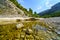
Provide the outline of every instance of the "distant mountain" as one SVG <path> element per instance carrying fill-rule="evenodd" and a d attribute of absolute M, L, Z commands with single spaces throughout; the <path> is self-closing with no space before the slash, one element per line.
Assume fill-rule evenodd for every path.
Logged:
<path fill-rule="evenodd" d="M 55 13 L 56 14 L 57 13 L 58 14 L 57 12 L 59 12 L 59 14 L 60 14 L 59 10 L 60 11 L 60 2 L 52 6 L 51 9 L 48 9 L 44 11 L 39 13 L 40 16 L 46 16 L 46 15 L 49 15 L 49 16 L 53 14 L 54 15 L 53 13 Z M 55 12 L 56 12 L 56 13 Z M 60 16 L 60 15 L 59 15 Z"/>

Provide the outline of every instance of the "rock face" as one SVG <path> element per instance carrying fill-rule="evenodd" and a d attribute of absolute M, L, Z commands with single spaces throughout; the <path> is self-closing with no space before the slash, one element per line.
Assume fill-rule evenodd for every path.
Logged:
<path fill-rule="evenodd" d="M 0 0 L 0 17 L 20 17 L 25 16 L 24 12 L 15 6 L 11 1 L 7 0 Z"/>

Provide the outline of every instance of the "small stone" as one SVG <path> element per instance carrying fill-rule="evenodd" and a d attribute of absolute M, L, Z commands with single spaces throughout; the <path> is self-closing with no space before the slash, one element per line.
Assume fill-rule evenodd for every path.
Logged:
<path fill-rule="evenodd" d="M 14 40 L 18 40 L 20 39 L 16 39 Z"/>
<path fill-rule="evenodd" d="M 28 35 L 26 35 L 26 38 L 29 39 L 31 37 Z"/>
<path fill-rule="evenodd" d="M 46 32 L 50 33 L 52 32 L 48 31 Z"/>
<path fill-rule="evenodd" d="M 45 39 L 43 38 L 41 38 L 41 40 Z"/>
<path fill-rule="evenodd" d="M 49 28 L 52 28 L 50 25 Z"/>
<path fill-rule="evenodd" d="M 22 35 L 21 34 L 21 38 L 24 38 L 26 36 Z"/>
<path fill-rule="evenodd" d="M 31 35 L 29 35 L 30 37 L 30 39 L 34 39 L 35 38 Z"/>
<path fill-rule="evenodd" d="M 29 32 L 33 32 L 30 28 L 29 30 L 28 28 Z"/>
<path fill-rule="evenodd" d="M 4 36 L 5 35 L 1 35 L 2 39 Z"/>
<path fill-rule="evenodd" d="M 21 22 L 20 24 L 17 24 L 16 27 L 18 28 L 22 28 L 24 26 Z"/>
<path fill-rule="evenodd" d="M 19 35 L 18 33 L 17 38 L 20 38 L 20 34 Z"/>
<path fill-rule="evenodd" d="M 23 29 L 24 33 L 26 30 L 27 29 Z"/>
<path fill-rule="evenodd" d="M 39 39 L 39 36 L 35 36 L 36 39 Z"/>
<path fill-rule="evenodd" d="M 27 29 L 26 32 L 27 35 L 29 35 L 33 33 L 34 32 L 30 29 Z"/>
<path fill-rule="evenodd" d="M 52 40 L 51 38 L 50 40 Z"/>

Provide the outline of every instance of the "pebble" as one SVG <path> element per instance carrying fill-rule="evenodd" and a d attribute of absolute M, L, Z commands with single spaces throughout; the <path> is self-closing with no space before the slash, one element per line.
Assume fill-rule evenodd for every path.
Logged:
<path fill-rule="evenodd" d="M 24 38 L 26 36 L 22 35 L 21 34 L 21 38 Z"/>
<path fill-rule="evenodd" d="M 17 24 L 16 27 L 18 28 L 22 28 L 24 26 L 21 22 L 20 24 Z"/>
<path fill-rule="evenodd" d="M 24 33 L 27 29 L 23 29 Z"/>
<path fill-rule="evenodd" d="M 26 32 L 27 35 L 29 35 L 33 33 L 34 32 L 30 29 L 27 29 Z"/>
<path fill-rule="evenodd" d="M 20 39 L 16 39 L 14 40 L 18 40 Z"/>

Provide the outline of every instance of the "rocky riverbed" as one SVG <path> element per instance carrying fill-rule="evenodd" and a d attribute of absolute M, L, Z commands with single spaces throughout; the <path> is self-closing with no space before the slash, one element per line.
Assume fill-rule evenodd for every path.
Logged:
<path fill-rule="evenodd" d="M 60 31 L 58 30 L 60 30 L 59 26 L 60 28 L 59 23 L 58 21 L 58 24 L 56 20 L 60 19 L 59 18 L 57 19 L 53 18 L 55 19 L 51 18 L 45 18 L 42 22 L 41 20 L 39 21 L 34 21 L 22 22 L 18 22 L 5 24 L 0 24 L 0 40 L 60 40 L 60 36 L 58 35 L 60 35 Z M 55 21 L 54 22 L 54 20 L 55 20 Z M 4 23 L 4 22 L 3 21 L 3 23 Z"/>

